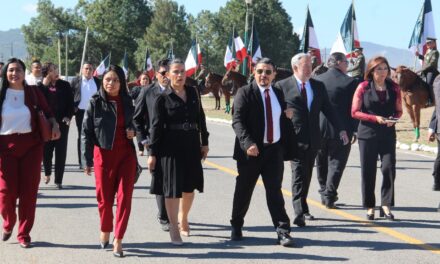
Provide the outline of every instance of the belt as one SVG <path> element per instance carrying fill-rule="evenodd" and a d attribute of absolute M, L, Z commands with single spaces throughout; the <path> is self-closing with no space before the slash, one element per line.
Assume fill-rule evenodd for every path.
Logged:
<path fill-rule="evenodd" d="M 187 131 L 194 130 L 198 130 L 198 126 L 197 123 L 193 123 L 185 122 L 186 123 L 176 124 L 168 124 L 167 127 L 172 130 L 182 130 Z"/>

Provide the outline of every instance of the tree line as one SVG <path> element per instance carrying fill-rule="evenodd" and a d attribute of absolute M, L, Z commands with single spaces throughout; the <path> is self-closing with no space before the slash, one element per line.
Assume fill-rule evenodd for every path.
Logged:
<path fill-rule="evenodd" d="M 204 64 L 213 71 L 220 73 L 224 72 L 223 60 L 226 46 L 234 28 L 240 36 L 244 36 L 246 9 L 245 0 L 230 0 L 216 12 L 204 10 L 195 16 L 187 13 L 185 7 L 172 0 L 79 0 L 76 6 L 72 9 L 57 7 L 49 0 L 39 0 L 37 4 L 37 14 L 28 24 L 21 27 L 24 35 L 30 60 L 36 58 L 45 61 L 58 62 L 58 50 L 61 49 L 62 65 L 66 60 L 66 44 L 69 75 L 74 75 L 79 72 L 86 28 L 89 27 L 89 31 L 86 60 L 97 64 L 111 52 L 111 63 L 120 64 L 126 50 L 130 72 L 141 70 L 144 64 L 146 49 L 148 48 L 153 62 L 166 57 L 168 51 L 172 46 L 175 56 L 185 59 L 191 44 L 191 40 L 197 38 L 202 50 Z M 264 56 L 272 58 L 278 66 L 289 67 L 291 57 L 297 52 L 299 45 L 299 37 L 294 31 L 289 15 L 278 0 L 254 0 L 252 6 L 255 25 L 258 31 L 260 45 Z"/>

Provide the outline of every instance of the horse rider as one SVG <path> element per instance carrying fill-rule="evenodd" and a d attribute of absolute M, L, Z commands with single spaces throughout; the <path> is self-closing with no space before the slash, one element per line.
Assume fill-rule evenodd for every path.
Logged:
<path fill-rule="evenodd" d="M 346 71 L 352 74 L 350 75 L 354 78 L 359 82 L 363 81 L 364 76 L 365 72 L 365 58 L 363 54 L 363 48 L 361 47 L 357 47 L 354 51 L 355 59 L 351 58 L 349 62 L 353 65 Z"/>
<path fill-rule="evenodd" d="M 207 68 L 202 64 L 200 64 L 200 71 L 198 75 L 197 75 L 195 79 L 198 83 L 198 85 L 200 88 L 200 90 L 204 90 L 205 88 L 205 86 L 206 78 L 209 72 Z"/>
<path fill-rule="evenodd" d="M 310 47 L 308 49 L 308 53 L 311 57 L 312 65 L 312 70 L 314 70 L 319 64 L 318 59 L 315 53 L 315 49 Z"/>
<path fill-rule="evenodd" d="M 428 49 L 424 55 L 420 54 L 416 50 L 416 55 L 419 59 L 423 60 L 423 68 L 416 72 L 419 73 L 426 78 L 426 81 L 429 85 L 429 95 L 431 102 L 435 102 L 434 97 L 433 90 L 432 86 L 435 78 L 439 73 L 438 68 L 439 53 L 436 47 L 436 39 L 428 37 L 426 43 Z"/>

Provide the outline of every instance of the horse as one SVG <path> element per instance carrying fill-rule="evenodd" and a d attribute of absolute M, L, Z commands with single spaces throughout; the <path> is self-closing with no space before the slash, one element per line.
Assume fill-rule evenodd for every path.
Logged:
<path fill-rule="evenodd" d="M 238 89 L 239 88 L 247 84 L 248 82 L 247 77 L 231 69 L 225 73 L 221 82 L 222 85 L 227 87 L 229 86 L 233 88 L 230 92 L 231 95 L 235 95 Z"/>
<path fill-rule="evenodd" d="M 399 66 L 395 69 L 395 73 L 391 77 L 401 88 L 403 102 L 406 109 L 410 117 L 413 124 L 415 135 L 414 142 L 417 142 L 420 137 L 420 109 L 427 107 L 427 103 L 429 98 L 429 92 L 428 94 L 429 85 L 418 75 L 414 72 L 408 68 L 404 66 Z"/>
<path fill-rule="evenodd" d="M 206 77 L 205 82 L 206 89 L 210 89 L 212 91 L 219 91 L 219 98 L 218 102 L 216 99 L 216 104 L 215 108 L 216 110 L 220 110 L 220 98 L 222 93 L 225 97 L 225 105 L 226 103 L 225 113 L 229 113 L 230 111 L 230 96 L 231 98 L 230 90 L 229 86 L 226 86 L 222 85 L 222 82 L 223 76 L 219 74 L 215 73 L 209 72 Z"/>
<path fill-rule="evenodd" d="M 200 95 L 205 95 L 209 93 L 212 93 L 215 99 L 216 103 L 215 110 L 217 110 L 217 104 L 219 108 L 220 106 L 220 96 L 219 87 L 212 87 L 208 88 L 205 83 L 205 87 L 202 87 L 197 80 L 194 79 L 190 77 L 186 77 L 185 85 L 193 87 L 198 90 Z"/>

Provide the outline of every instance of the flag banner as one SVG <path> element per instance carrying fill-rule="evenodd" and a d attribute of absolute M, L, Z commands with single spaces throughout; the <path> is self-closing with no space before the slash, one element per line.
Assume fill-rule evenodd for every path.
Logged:
<path fill-rule="evenodd" d="M 189 51 L 185 61 L 186 76 L 190 76 L 194 74 L 195 74 L 196 71 L 198 66 L 198 45 L 196 42 L 196 40 L 193 40 Z"/>
<path fill-rule="evenodd" d="M 127 53 L 125 50 L 124 55 L 124 56 L 121 62 L 121 68 L 123 69 L 125 76 L 126 80 L 128 80 L 128 60 Z"/>
<path fill-rule="evenodd" d="M 145 57 L 143 70 L 148 72 L 148 74 L 151 80 L 153 80 L 154 76 L 154 69 L 152 63 L 152 62 L 148 48 L 147 47 Z"/>
<path fill-rule="evenodd" d="M 317 36 L 314 27 L 310 12 L 308 7 L 307 6 L 306 19 L 300 44 L 300 51 L 306 53 L 310 50 L 308 49 L 313 49 L 314 51 L 314 56 L 316 57 L 318 65 L 319 64 L 321 64 L 321 57 Z"/>
<path fill-rule="evenodd" d="M 244 44 L 240 36 L 234 30 L 234 42 L 236 57 L 238 59 L 239 63 L 240 64 L 244 59 L 247 55 L 247 49 Z"/>
<path fill-rule="evenodd" d="M 110 54 L 106 56 L 102 62 L 101 60 L 101 62 L 95 70 L 93 76 L 97 77 L 103 75 L 104 73 L 110 65 Z"/>
<path fill-rule="evenodd" d="M 436 38 L 435 31 L 431 1 L 429 0 L 425 0 L 420 13 L 417 19 L 410 41 L 408 48 L 414 53 L 417 51 L 421 54 L 425 54 L 427 49 L 426 42 L 427 38 Z"/>
<path fill-rule="evenodd" d="M 224 59 L 224 65 L 227 70 L 228 70 L 236 66 L 234 47 L 233 35 L 232 35 L 227 45 L 225 54 Z"/>
<path fill-rule="evenodd" d="M 356 17 L 354 7 L 352 3 L 344 19 L 339 32 L 337 36 L 337 39 L 333 45 L 331 51 L 331 53 L 337 52 L 341 52 L 347 55 L 347 57 L 352 57 L 352 53 L 354 49 L 360 47 L 360 43 L 357 26 L 356 21 Z"/>

